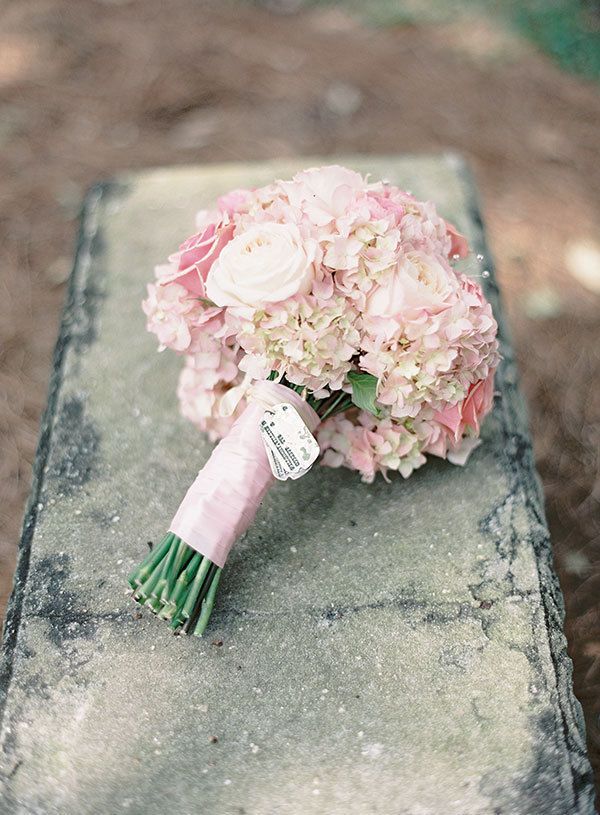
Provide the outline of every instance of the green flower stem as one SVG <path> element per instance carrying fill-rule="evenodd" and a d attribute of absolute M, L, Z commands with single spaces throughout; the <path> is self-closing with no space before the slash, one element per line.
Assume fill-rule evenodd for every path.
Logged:
<path fill-rule="evenodd" d="M 193 633 L 197 637 L 201 637 L 205 630 L 212 612 L 213 607 L 221 574 L 222 569 L 218 568 L 213 579 L 205 599 L 202 604 L 201 612 Z"/>
<path fill-rule="evenodd" d="M 152 596 L 147 599 L 144 605 L 150 609 L 154 614 L 158 614 L 162 608 L 162 604 L 158 598 Z"/>
<path fill-rule="evenodd" d="M 349 399 L 349 395 L 342 391 L 338 394 L 334 398 L 329 405 L 327 405 L 322 413 L 318 413 L 322 421 L 330 415 L 334 413 L 338 409 L 340 405 L 345 399 Z M 345 407 L 342 409 L 346 409 Z"/>
<path fill-rule="evenodd" d="M 343 413 L 350 408 L 354 407 L 354 403 L 352 401 L 351 397 L 347 395 L 347 399 L 342 402 L 334 409 L 330 415 L 330 417 Z"/>
<path fill-rule="evenodd" d="M 144 583 L 153 571 L 155 567 L 162 559 L 168 551 L 171 541 L 175 537 L 172 533 L 168 533 L 163 539 L 159 545 L 153 548 L 130 576 L 128 580 L 132 588 L 134 588 Z"/>
<path fill-rule="evenodd" d="M 207 558 L 203 558 L 202 562 L 200 566 L 189 591 L 187 599 L 183 607 L 181 614 L 184 619 L 188 620 L 193 613 L 204 582 L 212 564 Z"/>
<path fill-rule="evenodd" d="M 205 580 L 197 597 L 191 614 L 184 626 L 184 631 L 189 634 L 193 632 L 194 629 L 201 612 L 202 603 L 208 592 L 215 575 L 219 568 L 217 565 L 209 561 L 210 567 Z"/>
<path fill-rule="evenodd" d="M 175 556 L 177 546 L 173 540 L 168 553 L 163 560 L 160 566 L 159 578 L 151 591 L 148 603 L 154 610 L 155 603 L 154 601 L 158 602 L 160 608 L 160 598 L 167 581 L 167 576 L 169 569 L 171 563 Z"/>
<path fill-rule="evenodd" d="M 159 564 L 144 583 L 135 590 L 134 595 L 134 599 L 142 604 L 149 599 L 161 575 L 162 568 L 162 564 Z"/>
<path fill-rule="evenodd" d="M 164 609 L 166 619 L 173 620 L 179 619 L 180 613 L 186 598 L 186 590 L 195 577 L 203 557 L 195 551 L 189 563 L 179 576 L 169 600 Z"/>
<path fill-rule="evenodd" d="M 174 591 L 176 582 L 180 573 L 192 556 L 192 550 L 180 539 L 176 539 L 180 542 L 174 547 L 176 550 L 175 556 L 170 566 L 166 578 L 167 582 L 161 595 L 161 603 L 167 604 Z"/>

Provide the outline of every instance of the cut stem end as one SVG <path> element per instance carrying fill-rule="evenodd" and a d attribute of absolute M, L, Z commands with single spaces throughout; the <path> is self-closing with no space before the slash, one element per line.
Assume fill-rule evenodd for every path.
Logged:
<path fill-rule="evenodd" d="M 214 603 L 222 569 L 187 545 L 181 538 L 169 532 L 158 545 L 149 553 L 128 578 L 128 582 L 133 591 L 133 599 L 139 604 L 148 608 L 161 619 L 167 622 L 173 631 L 201 636 L 207 626 Z"/>

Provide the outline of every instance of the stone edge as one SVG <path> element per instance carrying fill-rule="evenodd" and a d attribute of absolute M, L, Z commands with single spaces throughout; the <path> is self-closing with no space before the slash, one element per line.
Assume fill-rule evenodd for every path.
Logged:
<path fill-rule="evenodd" d="M 565 612 L 562 592 L 554 566 L 552 546 L 545 515 L 543 490 L 535 466 L 527 410 L 519 386 L 519 376 L 500 292 L 497 285 L 493 259 L 488 245 L 476 186 L 471 168 L 462 156 L 449 152 L 445 157 L 456 170 L 463 190 L 468 213 L 477 229 L 481 252 L 484 256 L 486 266 L 492 273 L 488 282 L 501 315 L 499 322 L 503 353 L 510 350 L 499 371 L 502 380 L 503 404 L 499 412 L 502 433 L 506 443 L 503 447 L 502 467 L 506 474 L 510 494 L 520 494 L 529 521 L 530 533 L 530 544 L 534 550 L 548 647 L 552 663 L 557 705 L 561 719 L 561 727 L 572 779 L 572 812 L 590 815 L 594 812 L 594 779 L 586 748 L 586 731 L 582 708 L 574 693 L 572 680 L 573 668 L 572 661 L 568 653 L 564 625 Z M 520 457 L 519 466 L 514 466 L 514 456 Z M 510 365 L 511 377 L 506 375 Z"/>
<path fill-rule="evenodd" d="M 7 605 L 2 636 L 2 652 L 0 658 L 0 726 L 3 720 L 13 671 L 13 660 L 19 632 L 24 598 L 30 564 L 31 548 L 38 517 L 38 505 L 45 477 L 45 469 L 52 444 L 52 438 L 57 407 L 64 376 L 66 353 L 76 335 L 81 319 L 82 306 L 88 286 L 88 271 L 91 263 L 93 242 L 98 232 L 98 217 L 101 203 L 111 186 L 111 182 L 101 182 L 90 188 L 83 201 L 75 244 L 75 254 L 57 339 L 54 351 L 46 406 L 41 421 L 33 470 L 31 490 L 26 506 L 18 551 L 12 591 Z"/>

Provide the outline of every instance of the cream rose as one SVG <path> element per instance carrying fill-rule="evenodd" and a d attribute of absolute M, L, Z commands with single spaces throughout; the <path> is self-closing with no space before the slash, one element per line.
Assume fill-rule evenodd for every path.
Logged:
<path fill-rule="evenodd" d="M 446 269 L 439 260 L 420 252 L 412 252 L 404 256 L 390 277 L 372 289 L 367 299 L 366 311 L 369 316 L 391 318 L 396 317 L 408 311 L 425 310 L 431 313 L 436 313 L 445 307 L 449 298 L 456 289 L 457 284 L 453 274 Z"/>
<path fill-rule="evenodd" d="M 256 307 L 266 303 L 280 302 L 298 293 L 308 293 L 314 276 L 316 241 L 303 239 L 297 226 L 289 223 L 284 224 L 268 222 L 255 225 L 231 240 L 223 249 L 209 272 L 206 283 L 207 296 L 218 306 Z"/>

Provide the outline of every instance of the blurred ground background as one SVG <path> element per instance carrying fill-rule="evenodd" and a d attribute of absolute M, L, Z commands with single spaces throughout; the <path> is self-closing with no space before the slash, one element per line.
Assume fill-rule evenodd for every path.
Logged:
<path fill-rule="evenodd" d="M 477 173 L 491 242 L 510 315 L 530 410 L 538 465 L 543 480 L 558 566 L 567 603 L 567 630 L 575 666 L 575 689 L 585 708 L 591 755 L 600 768 L 600 275 L 600 5 L 579 0 L 509 2 L 418 0 L 349 0 L 342 2 L 195 0 L 0 0 L 0 605 L 7 599 L 66 281 L 70 268 L 78 208 L 87 185 L 120 169 L 164 164 L 256 159 L 290 155 L 454 149 L 467 155 Z"/>

